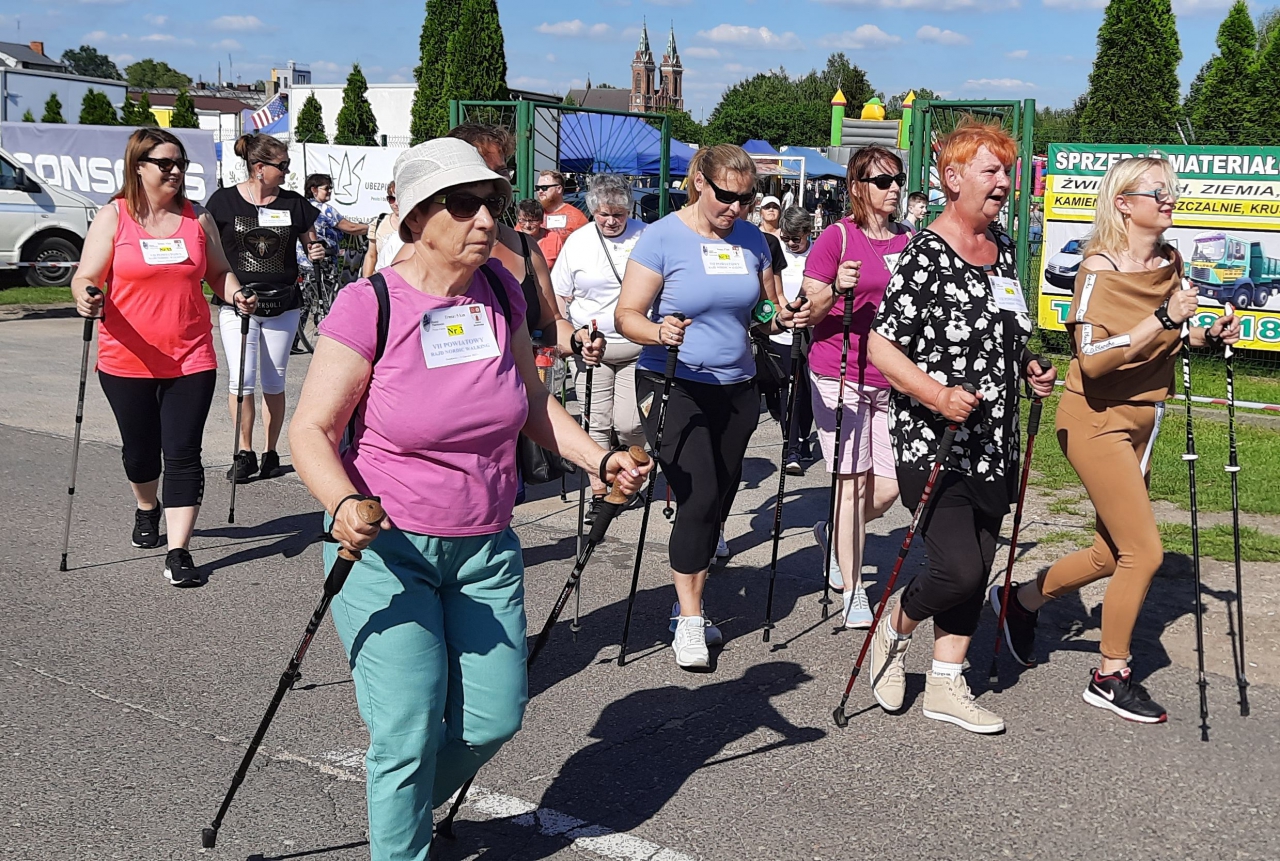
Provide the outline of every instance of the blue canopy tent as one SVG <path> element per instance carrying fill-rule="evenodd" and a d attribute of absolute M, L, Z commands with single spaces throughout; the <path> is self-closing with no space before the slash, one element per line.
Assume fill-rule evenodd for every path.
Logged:
<path fill-rule="evenodd" d="M 642 119 L 633 116 L 587 113 L 565 113 L 559 119 L 559 166 L 562 171 L 576 173 L 615 173 L 633 176 L 656 176 L 660 174 L 661 158 L 661 133 Z M 688 165 L 696 149 L 672 139 L 670 149 L 669 173 L 673 176 L 687 175 Z"/>
<path fill-rule="evenodd" d="M 784 147 L 783 156 L 800 156 L 805 158 L 805 171 L 807 176 L 814 179 L 827 178 L 844 178 L 847 172 L 846 168 L 820 154 L 818 151 L 809 148 L 796 146 Z"/>
<path fill-rule="evenodd" d="M 777 156 L 782 155 L 766 141 L 762 140 L 749 140 L 741 146 L 749 154 L 754 155 Z"/>

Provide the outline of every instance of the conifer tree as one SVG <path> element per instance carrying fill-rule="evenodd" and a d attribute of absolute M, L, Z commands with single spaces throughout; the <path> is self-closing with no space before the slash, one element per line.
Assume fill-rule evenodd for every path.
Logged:
<path fill-rule="evenodd" d="M 83 125 L 103 125 L 112 126 L 120 124 L 117 114 L 106 93 L 90 87 L 83 97 L 81 111 L 79 117 L 79 123 Z"/>
<path fill-rule="evenodd" d="M 1252 112 L 1253 82 L 1256 54 L 1257 34 L 1245 0 L 1236 0 L 1220 27 L 1217 38 L 1218 54 L 1212 61 L 1206 74 L 1202 93 L 1190 118 L 1194 127 L 1197 145 L 1247 145 L 1253 143 L 1255 136 L 1249 127 Z"/>
<path fill-rule="evenodd" d="M 1247 114 L 1247 121 L 1254 137 L 1250 142 L 1256 145 L 1271 146 L 1280 145 L 1280 113 L 1275 110 L 1275 95 L 1280 91 L 1280 36 L 1273 36 L 1266 44 L 1259 56 L 1253 76 L 1253 94 Z"/>
<path fill-rule="evenodd" d="M 175 100 L 170 121 L 170 128 L 200 128 L 193 100 L 188 91 L 184 88 L 179 90 Z"/>
<path fill-rule="evenodd" d="M 62 114 L 62 105 L 56 93 L 51 93 L 45 105 L 41 122 L 46 123 L 65 123 L 66 121 Z"/>
<path fill-rule="evenodd" d="M 158 124 L 155 118 L 149 98 L 149 94 L 145 91 L 141 93 L 135 109 L 136 125 L 143 127 L 156 127 Z"/>
<path fill-rule="evenodd" d="M 36 121 L 35 118 L 30 109 L 28 109 L 24 112 L 21 122 L 30 122 L 32 123 Z"/>
<path fill-rule="evenodd" d="M 499 18 L 496 0 L 464 0 L 458 27 L 451 36 L 448 45 L 444 106 L 447 120 L 448 101 L 454 99 L 485 101 L 501 101 L 508 97 L 506 82 L 507 66 L 505 58 L 504 40 Z"/>
<path fill-rule="evenodd" d="M 137 118 L 137 105 L 132 98 L 131 94 L 127 92 L 120 111 L 120 123 L 125 126 L 135 126 L 139 125 Z"/>
<path fill-rule="evenodd" d="M 1081 136 L 1085 142 L 1168 144 L 1180 142 L 1175 123 L 1181 118 L 1180 84 L 1177 71 L 1181 53 L 1171 0 L 1109 0 L 1097 38 L 1097 52 L 1087 94 L 1087 104 L 1080 118 Z"/>
<path fill-rule="evenodd" d="M 321 107 L 319 102 L 314 93 L 310 93 L 299 111 L 294 132 L 294 138 L 299 143 L 325 144 L 329 142 L 324 125 Z"/>
<path fill-rule="evenodd" d="M 348 77 L 343 96 L 343 103 L 336 120 L 336 131 L 333 142 L 339 145 L 378 146 L 378 132 L 376 120 L 366 95 L 368 87 L 367 82 L 358 63 L 355 63 Z"/>
<path fill-rule="evenodd" d="M 446 94 L 446 69 L 449 39 L 458 28 L 464 0 L 427 0 L 425 18 L 420 37 L 420 61 L 414 72 L 417 83 L 411 117 L 411 143 L 415 144 L 445 134 L 448 129 L 448 106 Z"/>

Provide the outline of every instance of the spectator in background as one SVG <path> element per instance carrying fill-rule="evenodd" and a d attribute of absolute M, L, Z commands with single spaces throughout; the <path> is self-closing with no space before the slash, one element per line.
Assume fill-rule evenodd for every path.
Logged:
<path fill-rule="evenodd" d="M 763 198 L 759 205 L 760 220 L 759 225 L 761 232 L 767 235 L 778 236 L 782 209 L 781 203 L 775 195 L 768 195 Z"/>
<path fill-rule="evenodd" d="M 318 240 L 324 243 L 327 254 L 333 255 L 340 245 L 343 235 L 363 236 L 368 234 L 369 225 L 348 220 L 329 202 L 332 198 L 332 178 L 327 174 L 316 173 L 308 176 L 305 183 L 306 198 L 320 213 L 314 225 Z M 297 245 L 297 260 L 301 268 L 310 269 L 310 264 L 300 241 Z"/>
<path fill-rule="evenodd" d="M 800 297 L 806 261 L 811 246 L 814 218 L 801 207 L 790 207 L 784 211 L 780 220 L 779 249 L 773 252 L 775 277 L 779 279 L 778 302 L 791 305 Z M 810 381 L 807 374 L 802 374 L 795 401 L 796 419 L 792 424 L 784 461 L 787 474 L 803 475 L 802 459 L 811 459 L 809 439 L 813 424 Z M 792 339 L 804 336 L 788 331 L 769 336 L 769 350 L 776 357 L 788 380 L 777 394 L 765 396 L 769 410 L 786 432 L 785 406 L 788 402 L 790 384 L 794 370 L 791 365 Z"/>
<path fill-rule="evenodd" d="M 535 188 L 535 193 L 544 211 L 544 227 L 548 234 L 539 240 L 539 245 L 546 259 L 549 268 L 554 268 L 555 262 L 565 241 L 572 232 L 588 223 L 586 216 L 575 207 L 566 203 L 563 198 L 564 182 L 563 175 L 556 171 L 542 171 L 539 175 Z"/>
<path fill-rule="evenodd" d="M 515 229 L 519 232 L 527 235 L 538 242 L 548 234 L 543 224 L 544 220 L 544 209 L 536 199 L 530 198 L 522 200 L 517 203 L 517 220 Z"/>
<path fill-rule="evenodd" d="M 921 227 L 921 222 L 927 212 L 928 200 L 927 196 L 921 192 L 913 192 L 907 198 L 907 215 L 902 221 L 914 231 L 919 231 Z"/>
<path fill-rule="evenodd" d="M 393 263 L 406 244 L 399 238 L 399 210 L 395 192 L 395 184 L 393 180 L 388 185 L 386 191 L 386 201 L 391 209 L 390 213 L 379 217 L 369 234 L 369 246 L 366 252 L 361 275 L 366 278 Z M 405 252 L 406 257 L 412 252 Z"/>

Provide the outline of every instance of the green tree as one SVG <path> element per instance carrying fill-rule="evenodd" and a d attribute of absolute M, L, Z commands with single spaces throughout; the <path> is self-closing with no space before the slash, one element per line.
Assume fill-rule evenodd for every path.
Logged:
<path fill-rule="evenodd" d="M 312 91 L 304 102 L 298 114 L 294 134 L 295 140 L 300 143 L 325 144 L 329 142 L 323 121 L 322 110 L 319 102 Z"/>
<path fill-rule="evenodd" d="M 1175 124 L 1181 117 L 1180 84 L 1176 70 L 1182 55 L 1170 0 L 1109 0 L 1097 38 L 1097 50 L 1087 95 L 1087 103 L 1080 117 L 1080 131 L 1084 141 L 1094 143 L 1129 143 L 1170 144 L 1180 141 Z"/>
<path fill-rule="evenodd" d="M 155 127 L 158 125 L 149 99 L 149 94 L 145 91 L 141 93 L 135 109 L 137 121 L 136 124 L 142 127 Z"/>
<path fill-rule="evenodd" d="M 1280 91 L 1280 38 L 1270 38 L 1259 57 L 1253 77 L 1253 97 L 1249 108 L 1248 121 L 1255 137 L 1253 142 L 1259 145 L 1274 146 L 1280 143 L 1280 113 L 1275 110 L 1274 104 L 1275 94 Z"/>
<path fill-rule="evenodd" d="M 1194 133 L 1195 118 L 1199 113 L 1207 91 L 1205 85 L 1208 74 L 1217 56 L 1216 54 L 1203 64 L 1190 85 L 1188 93 L 1183 103 L 1183 115 L 1192 123 Z"/>
<path fill-rule="evenodd" d="M 728 143 L 741 144 L 752 138 L 764 139 L 774 145 L 822 145 L 829 140 L 831 111 L 830 102 L 838 89 L 842 89 L 850 104 L 860 104 L 875 95 L 863 72 L 855 66 L 851 66 L 842 53 L 831 55 L 823 72 L 814 71 L 798 79 L 791 79 L 784 69 L 757 74 L 730 87 L 707 120 L 703 144 Z"/>
<path fill-rule="evenodd" d="M 175 99 L 170 121 L 170 128 L 199 128 L 198 118 L 195 111 L 194 101 L 186 89 L 181 88 Z"/>
<path fill-rule="evenodd" d="M 1190 116 L 1198 145 L 1247 145 L 1254 142 L 1248 115 L 1252 113 L 1253 75 L 1256 58 L 1257 35 L 1245 0 L 1236 0 L 1219 28 L 1217 39 L 1218 55 L 1213 59 L 1205 76 L 1201 94 L 1197 95 L 1194 113 Z"/>
<path fill-rule="evenodd" d="M 931 89 L 922 87 L 900 93 L 890 98 L 885 102 L 886 114 L 886 119 L 893 120 L 898 120 L 902 119 L 904 106 L 903 102 L 910 93 L 914 91 L 916 100 L 938 100 L 942 97 Z M 849 115 L 848 109 L 845 116 Z M 854 103 L 850 102 L 850 107 Z"/>
<path fill-rule="evenodd" d="M 27 122 L 34 123 L 36 120 L 30 109 L 28 109 L 24 112 L 21 122 Z"/>
<path fill-rule="evenodd" d="M 842 51 L 829 55 L 825 68 L 821 72 L 815 70 L 797 81 L 797 94 L 805 101 L 819 102 L 830 109 L 830 102 L 838 90 L 843 92 L 849 106 L 856 106 L 859 110 L 864 103 L 877 95 L 863 70 L 850 62 Z M 827 123 L 829 134 L 829 115 Z"/>
<path fill-rule="evenodd" d="M 166 88 L 185 88 L 191 86 L 192 78 L 174 69 L 164 62 L 148 58 L 136 62 L 126 67 L 124 71 L 126 80 L 130 87 L 143 89 Z"/>
<path fill-rule="evenodd" d="M 696 146 L 702 145 L 705 131 L 704 127 L 692 118 L 688 112 L 674 107 L 657 108 L 654 112 L 667 114 L 671 119 L 671 135 L 673 139 Z M 661 121 L 652 119 L 647 121 L 650 125 L 661 130 Z"/>
<path fill-rule="evenodd" d="M 449 38 L 446 63 L 444 104 L 447 112 L 448 101 L 454 99 L 489 101 L 506 100 L 509 94 L 506 83 L 507 69 L 504 42 L 496 0 L 463 0 L 458 28 Z"/>
<path fill-rule="evenodd" d="M 56 93 L 51 93 L 45 104 L 41 122 L 46 123 L 65 123 L 66 121 L 63 116 L 62 111 L 62 105 Z"/>
<path fill-rule="evenodd" d="M 344 90 L 342 106 L 336 118 L 336 131 L 332 142 L 339 145 L 374 146 L 378 145 L 378 126 L 371 107 L 366 96 L 368 87 L 367 82 L 358 63 L 355 63 L 348 77 Z"/>
<path fill-rule="evenodd" d="M 577 106 L 577 102 L 572 95 L 566 95 L 563 100 L 563 104 L 567 106 Z"/>
<path fill-rule="evenodd" d="M 1280 6 L 1273 6 L 1260 14 L 1254 25 L 1258 36 L 1257 50 L 1260 56 L 1269 45 L 1272 37 L 1280 26 Z"/>
<path fill-rule="evenodd" d="M 124 80 L 115 63 L 106 55 L 89 45 L 82 45 L 77 49 L 66 49 L 61 56 L 62 63 L 66 64 L 71 73 L 75 75 L 113 80 Z"/>
<path fill-rule="evenodd" d="M 411 143 L 416 144 L 448 132 L 448 109 L 445 80 L 447 57 L 450 36 L 457 30 L 464 0 L 427 0 L 425 17 L 420 37 L 420 62 L 413 72 L 417 85 L 411 112 Z"/>
<path fill-rule="evenodd" d="M 1086 97 L 1082 95 L 1076 99 L 1070 108 L 1058 108 L 1044 107 L 1037 111 L 1033 141 L 1034 155 L 1047 155 L 1048 145 L 1052 143 L 1074 143 L 1081 142 L 1080 117 L 1086 103 Z"/>
<path fill-rule="evenodd" d="M 137 105 L 132 98 L 131 93 L 127 92 L 120 111 L 120 124 L 126 126 L 135 126 L 139 125 L 138 120 Z"/>
<path fill-rule="evenodd" d="M 121 124 L 114 108 L 105 92 L 89 88 L 83 98 L 78 122 L 83 125 L 99 125 L 112 126 Z"/>

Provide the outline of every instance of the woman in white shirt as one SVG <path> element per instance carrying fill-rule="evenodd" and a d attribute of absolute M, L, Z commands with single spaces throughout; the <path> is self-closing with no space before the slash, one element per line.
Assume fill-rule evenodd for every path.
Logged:
<path fill-rule="evenodd" d="M 806 259 L 811 248 L 811 238 L 814 228 L 814 218 L 802 207 L 790 207 L 784 211 L 778 221 L 778 237 L 785 263 L 777 277 L 781 282 L 779 301 L 791 305 L 800 297 Z M 812 459 L 809 442 L 814 420 L 808 375 L 801 373 L 800 384 L 795 401 L 796 417 L 792 425 L 784 460 L 786 472 L 792 475 L 802 475 L 804 471 L 802 461 Z M 789 386 L 795 370 L 791 367 L 791 349 L 793 337 L 799 337 L 789 330 L 780 334 L 770 335 L 770 351 L 779 359 L 779 365 L 787 375 L 787 383 L 776 397 L 776 404 L 769 403 L 771 412 L 776 412 L 780 422 L 785 421 L 784 411 L 789 397 Z"/>
<path fill-rule="evenodd" d="M 391 210 L 390 214 L 379 217 L 374 228 L 369 234 L 369 242 L 362 269 L 362 275 L 366 278 L 395 262 L 400 251 L 405 247 L 399 235 L 399 211 L 395 193 L 395 184 L 393 180 L 388 185 L 386 191 L 386 200 Z"/>
<path fill-rule="evenodd" d="M 594 222 L 568 235 L 552 271 L 552 283 L 562 315 L 574 326 L 572 345 L 578 373 L 575 388 L 583 397 L 587 367 L 593 370 L 589 433 L 602 447 L 609 448 L 615 432 L 621 445 L 646 445 L 636 399 L 634 366 L 642 348 L 624 339 L 615 329 L 614 314 L 630 253 L 646 224 L 630 217 L 633 197 L 630 182 L 621 175 L 599 174 L 591 178 L 586 200 Z M 591 474 L 592 500 L 586 519 L 590 524 L 608 488 Z M 592 341 L 591 332 L 594 327 L 604 339 Z"/>

